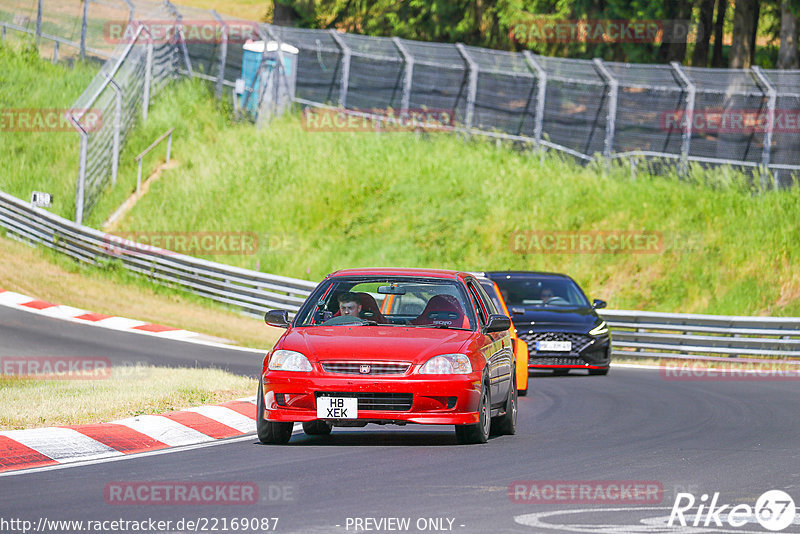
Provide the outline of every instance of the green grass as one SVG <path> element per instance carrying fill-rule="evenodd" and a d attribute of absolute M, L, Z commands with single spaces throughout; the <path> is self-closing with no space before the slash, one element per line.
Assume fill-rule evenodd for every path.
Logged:
<path fill-rule="evenodd" d="M 134 133 L 127 151 L 135 153 L 169 126 L 176 126 L 173 153 L 181 165 L 163 174 L 120 226 L 125 231 L 252 231 L 262 236 L 262 247 L 253 256 L 208 256 L 215 260 L 316 281 L 335 269 L 358 266 L 424 266 L 475 270 L 530 269 L 567 272 L 577 279 L 592 297 L 608 299 L 610 307 L 698 313 L 800 315 L 800 188 L 776 192 L 753 189 L 734 171 L 693 169 L 688 179 L 640 175 L 632 182 L 627 168 L 581 167 L 557 157 L 547 157 L 542 165 L 537 155 L 504 145 L 445 134 L 310 133 L 304 130 L 297 115 L 283 117 L 260 131 L 247 124 L 233 124 L 201 83 L 191 82 L 171 88 L 155 106 L 145 130 Z M 517 254 L 510 248 L 513 233 L 524 230 L 593 232 L 644 231 L 660 233 L 664 248 L 659 254 Z M 90 220 L 97 225 L 124 196 L 118 189 L 102 202 Z M 136 176 L 122 176 L 120 189 L 131 190 Z"/>
<path fill-rule="evenodd" d="M 53 211 L 63 216 L 72 217 L 74 210 L 75 183 L 78 175 L 79 136 L 76 131 L 36 132 L 10 131 L 6 126 L 0 129 L 0 143 L 3 155 L 0 159 L 0 189 L 25 200 L 30 199 L 32 191 L 44 191 L 54 195 L 55 206 Z M 52 64 L 39 58 L 32 38 L 23 38 L 0 42 L 0 111 L 6 112 L 23 109 L 57 109 L 66 111 L 90 83 L 98 69 L 95 64 L 77 63 L 72 67 Z"/>
<path fill-rule="evenodd" d="M 143 414 L 161 413 L 206 404 L 214 404 L 252 396 L 257 389 L 256 380 L 231 374 L 218 369 L 180 369 L 139 365 L 111 368 L 108 376 L 101 373 L 98 379 L 88 380 L 67 378 L 45 379 L 0 376 L 0 404 L 3 408 L 0 418 L 0 430 L 105 422 Z"/>

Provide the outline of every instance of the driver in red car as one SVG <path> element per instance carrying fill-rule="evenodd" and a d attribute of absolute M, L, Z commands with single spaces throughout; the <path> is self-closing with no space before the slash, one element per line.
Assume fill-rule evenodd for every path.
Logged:
<path fill-rule="evenodd" d="M 339 304 L 339 311 L 341 316 L 348 316 L 359 317 L 362 307 L 360 297 L 354 293 L 349 292 L 347 293 L 343 293 L 338 296 L 337 300 Z"/>

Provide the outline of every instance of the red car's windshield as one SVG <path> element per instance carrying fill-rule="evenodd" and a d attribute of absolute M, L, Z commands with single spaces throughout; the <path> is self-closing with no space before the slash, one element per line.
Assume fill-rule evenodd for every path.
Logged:
<path fill-rule="evenodd" d="M 456 281 L 440 279 L 397 277 L 365 278 L 353 278 L 337 277 L 322 283 L 299 312 L 295 326 L 371 324 L 442 328 L 474 329 L 475 319 L 462 288 Z"/>

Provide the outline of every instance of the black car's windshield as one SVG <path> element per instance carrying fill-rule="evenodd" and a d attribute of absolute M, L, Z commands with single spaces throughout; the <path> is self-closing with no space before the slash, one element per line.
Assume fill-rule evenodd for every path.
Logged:
<path fill-rule="evenodd" d="M 324 282 L 318 287 L 298 314 L 295 326 L 382 325 L 407 326 L 429 328 L 473 329 L 476 321 L 470 307 L 466 305 L 468 301 L 461 285 L 452 280 L 402 277 L 363 277 L 353 278 L 337 277 Z"/>
<path fill-rule="evenodd" d="M 495 280 L 499 287 L 508 306 L 513 307 L 537 308 L 548 307 L 590 307 L 588 300 L 575 282 L 570 279 L 557 277 L 511 277 Z"/>

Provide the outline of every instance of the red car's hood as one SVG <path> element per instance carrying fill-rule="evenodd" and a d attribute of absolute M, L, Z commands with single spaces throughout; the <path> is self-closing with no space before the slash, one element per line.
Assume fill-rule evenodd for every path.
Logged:
<path fill-rule="evenodd" d="M 297 328 L 287 333 L 278 349 L 299 351 L 313 361 L 340 359 L 402 361 L 422 363 L 434 355 L 458 352 L 474 336 L 479 333 L 469 331 L 416 327 L 384 326 L 317 326 Z"/>

